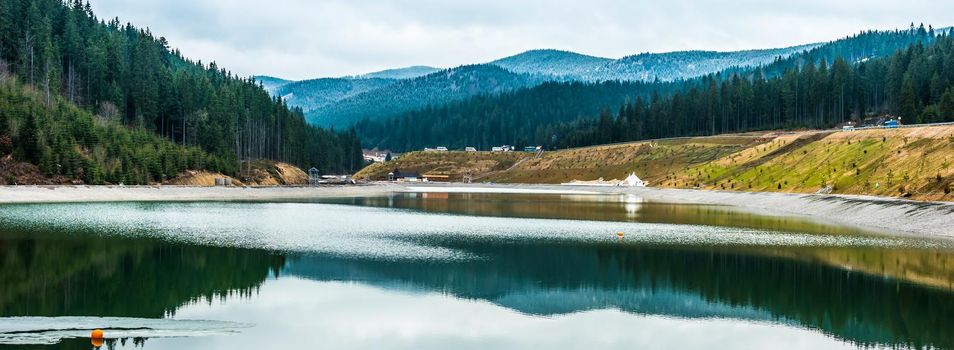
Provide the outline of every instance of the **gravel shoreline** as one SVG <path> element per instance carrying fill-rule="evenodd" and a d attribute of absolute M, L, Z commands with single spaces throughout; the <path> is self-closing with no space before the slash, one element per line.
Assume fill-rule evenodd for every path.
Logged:
<path fill-rule="evenodd" d="M 756 214 L 806 217 L 818 220 L 900 234 L 954 239 L 954 202 L 923 202 L 881 197 L 842 195 L 828 195 L 694 190 L 589 186 L 510 184 L 401 184 L 377 183 L 372 185 L 305 187 L 233 187 L 131 186 L 0 186 L 0 203 L 54 203 L 77 202 L 144 201 L 304 200 L 318 198 L 372 196 L 412 190 L 451 191 L 509 192 L 552 193 L 612 193 L 633 194 L 650 201 L 726 205 Z"/>

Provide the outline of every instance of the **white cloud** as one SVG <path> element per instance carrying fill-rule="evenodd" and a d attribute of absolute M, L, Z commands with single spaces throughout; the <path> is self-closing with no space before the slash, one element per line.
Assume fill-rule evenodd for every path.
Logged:
<path fill-rule="evenodd" d="M 241 75 L 265 74 L 297 79 L 366 73 L 370 71 L 419 64 L 446 67 L 486 61 L 535 48 L 555 48 L 608 57 L 620 57 L 636 53 L 695 49 L 730 50 L 786 46 L 834 39 L 868 29 L 891 29 L 916 21 L 948 27 L 954 4 L 931 0 L 890 1 L 826 0 L 773 1 L 611 0 L 568 1 L 468 0 L 281 0 L 259 1 L 215 0 L 91 0 L 95 12 L 102 18 L 120 17 L 122 21 L 149 28 L 156 34 L 165 36 L 188 57 L 215 62 Z"/>

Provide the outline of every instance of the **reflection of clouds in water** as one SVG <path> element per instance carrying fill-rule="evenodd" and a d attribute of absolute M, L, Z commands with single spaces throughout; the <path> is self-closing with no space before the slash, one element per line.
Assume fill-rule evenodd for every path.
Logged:
<path fill-rule="evenodd" d="M 440 293 L 398 292 L 355 283 L 305 281 L 294 278 L 284 278 L 265 284 L 252 302 L 230 302 L 215 304 L 196 303 L 177 310 L 177 317 L 190 318 L 219 317 L 242 322 L 255 322 L 257 326 L 236 336 L 183 339 L 161 339 L 149 342 L 150 348 L 161 349 L 202 348 L 273 348 L 277 343 L 286 348 L 309 348 L 320 342 L 322 349 L 366 349 L 373 348 L 408 349 L 593 349 L 597 343 L 599 349 L 629 349 L 633 348 L 674 349 L 740 348 L 745 349 L 813 349 L 854 348 L 848 344 L 813 331 L 762 322 L 753 322 L 725 319 L 684 319 L 667 317 L 635 315 L 612 309 L 584 312 L 552 317 L 537 317 L 524 314 L 483 301 L 456 298 Z"/>
<path fill-rule="evenodd" d="M 819 235 L 707 226 L 621 222 L 485 217 L 425 213 L 404 210 L 308 203 L 265 204 L 257 203 L 175 203 L 161 204 L 108 203 L 104 204 L 57 204 L 8 206 L 0 214 L 0 219 L 14 224 L 33 226 L 51 226 L 69 229 L 92 229 L 102 234 L 132 237 L 144 236 L 198 244 L 266 249 L 279 251 L 316 252 L 359 257 L 427 259 L 473 259 L 473 255 L 441 246 L 431 238 L 497 241 L 530 240 L 540 239 L 584 243 L 598 243 L 616 240 L 616 231 L 626 231 L 626 243 L 710 245 L 859 246 L 881 246 L 888 247 L 925 245 L 925 242 L 895 237 L 876 237 Z M 639 211 L 639 197 L 625 197 L 627 210 Z"/>

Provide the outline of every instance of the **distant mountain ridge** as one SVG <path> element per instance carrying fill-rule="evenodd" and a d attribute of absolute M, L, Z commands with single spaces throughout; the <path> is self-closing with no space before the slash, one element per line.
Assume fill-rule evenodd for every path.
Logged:
<path fill-rule="evenodd" d="M 712 51 L 682 51 L 663 53 L 645 53 L 625 57 L 614 61 L 603 67 L 605 73 L 599 80 L 633 80 L 650 81 L 654 80 L 669 81 L 688 79 L 700 76 L 719 72 L 731 67 L 753 67 L 771 63 L 777 59 L 783 58 L 819 47 L 823 44 L 808 44 L 783 48 L 724 52 Z"/>
<path fill-rule="evenodd" d="M 284 79 L 275 77 L 267 76 L 255 76 L 252 78 L 261 84 L 263 88 L 271 94 L 275 96 L 275 90 L 280 87 L 291 82 L 291 81 Z"/>
<path fill-rule="evenodd" d="M 546 80 L 534 75 L 514 73 L 494 65 L 483 64 L 457 67 L 410 79 L 395 80 L 382 88 L 371 90 L 342 99 L 323 108 L 308 111 L 305 116 L 310 123 L 334 127 L 349 127 L 359 120 L 370 117 L 380 118 L 394 115 L 432 105 L 438 105 L 482 94 L 494 94 L 537 85 Z"/>
<path fill-rule="evenodd" d="M 356 76 L 353 78 L 373 78 L 396 79 L 410 79 L 430 74 L 441 70 L 442 69 L 428 66 L 410 66 L 410 67 L 391 69 L 369 73 L 362 75 Z"/>
<path fill-rule="evenodd" d="M 591 56 L 568 51 L 545 49 L 540 50 L 532 50 L 493 61 L 489 63 L 517 73 L 536 74 L 554 77 L 559 77 L 571 79 L 594 80 L 599 78 L 599 72 L 600 68 L 614 61 L 613 59 Z"/>
<path fill-rule="evenodd" d="M 323 78 L 287 83 L 276 87 L 269 91 L 275 96 L 279 96 L 290 105 L 302 108 L 305 113 L 319 109 L 356 95 L 388 86 L 399 81 L 395 79 L 377 78 Z"/>
<path fill-rule="evenodd" d="M 430 74 L 438 71 L 441 69 L 425 66 L 413 66 L 404 68 L 392 69 L 353 76 L 311 79 L 296 81 L 268 76 L 253 76 L 272 96 L 280 97 L 291 106 L 300 108 L 306 113 L 317 110 L 356 95 L 388 86 L 400 80 L 411 79 Z"/>
<path fill-rule="evenodd" d="M 681 51 L 661 53 L 642 53 L 615 59 L 586 55 L 568 51 L 549 49 L 531 50 L 485 63 L 442 70 L 425 66 L 414 66 L 348 77 L 324 79 L 343 79 L 334 84 L 303 84 L 287 83 L 272 93 L 277 96 L 283 96 L 289 104 L 303 109 L 309 122 L 320 126 L 349 127 L 360 120 L 372 120 L 392 117 L 408 111 L 455 102 L 478 95 L 495 94 L 536 86 L 546 81 L 596 83 L 609 81 L 632 82 L 676 82 L 716 73 L 729 74 L 755 67 L 771 67 L 790 58 L 811 53 L 811 57 L 838 56 L 844 55 L 852 63 L 869 57 L 856 57 L 855 52 L 873 57 L 891 54 L 866 47 L 861 42 L 857 48 L 852 40 L 839 40 L 834 42 L 810 44 L 778 48 L 720 52 L 716 51 Z M 467 81 L 442 75 L 446 72 L 461 72 L 467 71 Z M 370 78 L 385 79 L 374 85 L 355 81 Z M 949 28 L 935 30 L 938 34 L 951 32 Z"/>
<path fill-rule="evenodd" d="M 615 80 L 624 81 L 680 80 L 713 73 L 733 67 L 763 65 L 818 46 L 811 44 L 786 48 L 729 52 L 691 51 L 652 54 L 646 53 L 615 59 L 585 55 L 568 51 L 545 49 L 528 51 L 482 64 L 464 66 L 443 70 L 426 66 L 415 66 L 340 78 L 325 78 L 285 83 L 269 89 L 275 96 L 281 96 L 289 105 L 303 108 L 309 122 L 318 125 L 336 127 L 349 127 L 359 120 L 384 118 L 429 106 L 462 100 L 476 95 L 507 92 L 519 88 L 532 87 L 547 81 L 571 81 L 594 82 Z"/>
<path fill-rule="evenodd" d="M 625 81 L 671 81 L 691 78 L 718 72 L 734 66 L 749 67 L 768 64 L 779 58 L 783 58 L 821 46 L 823 44 L 809 44 L 782 48 L 720 52 L 699 50 L 658 53 L 644 53 L 613 59 L 584 55 L 568 51 L 552 50 L 533 50 L 494 61 L 489 63 L 517 73 L 537 74 L 564 80 L 595 82 L 614 80 Z"/>
<path fill-rule="evenodd" d="M 487 94 L 428 108 L 422 108 L 391 118 L 371 114 L 355 125 L 366 146 L 384 148 L 399 152 L 437 146 L 456 148 L 467 146 L 488 147 L 501 144 L 538 145 L 565 147 L 594 143 L 602 137 L 611 138 L 618 134 L 643 132 L 652 128 L 657 131 L 700 126 L 692 123 L 681 124 L 677 127 L 667 124 L 674 120 L 690 120 L 710 110 L 697 103 L 691 109 L 687 103 L 702 93 L 715 97 L 713 103 L 729 99 L 742 99 L 731 104 L 752 102 L 753 97 L 770 95 L 760 83 L 724 96 L 710 90 L 732 80 L 729 86 L 741 86 L 758 80 L 771 79 L 800 69 L 817 70 L 828 76 L 837 70 L 840 78 L 847 67 L 878 58 L 892 56 L 902 50 L 913 50 L 918 43 L 930 43 L 931 31 L 919 29 L 915 31 L 869 31 L 834 41 L 767 64 L 748 68 L 732 67 L 720 72 L 686 80 L 639 82 L 613 80 L 600 82 L 552 81 L 528 88 L 491 95 Z M 650 105 L 649 111 L 660 111 L 653 101 L 665 101 L 672 95 L 694 90 L 687 95 L 683 95 L 651 122 L 645 121 L 646 113 L 628 113 L 630 119 L 643 120 L 645 124 L 629 125 L 630 129 L 614 128 L 617 116 L 625 114 L 623 107 L 641 101 L 643 106 Z M 923 85 L 924 91 L 935 90 L 924 96 L 940 96 L 944 80 L 938 77 L 937 84 L 908 84 L 910 90 Z M 793 115 L 791 111 L 783 113 L 780 107 L 758 115 L 776 120 Z M 732 117 L 725 115 L 720 130 L 741 130 Z M 835 110 L 844 111 L 856 107 L 856 103 L 816 111 L 831 116 Z M 897 97 L 905 79 L 895 77 L 893 92 Z M 774 91 L 775 97 L 760 102 L 785 100 L 785 93 Z M 579 136 L 582 125 L 599 132 Z M 828 91 L 810 96 L 838 96 L 838 92 Z M 693 132 L 712 132 L 717 126 L 711 125 Z M 870 74 L 869 77 L 885 76 L 898 70 Z M 825 87 L 802 84 L 801 89 Z M 798 105 L 800 113 L 807 113 L 803 103 Z M 666 136 L 682 136 L 687 133 L 666 133 Z M 803 91 L 798 98 L 804 100 L 808 94 Z M 884 88 L 867 87 L 869 92 Z M 920 96 L 915 89 L 909 96 Z M 921 63 L 925 67 L 936 67 L 932 64 Z M 930 76 L 917 81 L 931 81 Z M 920 104 L 907 105 L 914 109 Z M 663 137 L 656 134 L 647 136 Z"/>

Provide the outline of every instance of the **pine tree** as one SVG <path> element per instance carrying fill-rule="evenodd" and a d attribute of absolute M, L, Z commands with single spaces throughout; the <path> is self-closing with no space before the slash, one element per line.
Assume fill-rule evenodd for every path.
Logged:
<path fill-rule="evenodd" d="M 37 118 L 35 114 L 31 112 L 26 115 L 24 124 L 20 128 L 18 138 L 15 142 L 19 147 L 20 154 L 19 158 L 35 164 L 39 163 L 41 156 L 40 129 L 38 125 Z"/>
<path fill-rule="evenodd" d="M 954 88 L 950 88 L 941 96 L 938 108 L 938 113 L 942 121 L 954 121 Z"/>
<path fill-rule="evenodd" d="M 919 115 L 917 105 L 917 96 L 915 92 L 912 79 L 909 77 L 904 79 L 900 98 L 899 109 L 900 115 L 908 124 L 917 122 L 920 116 Z"/>

